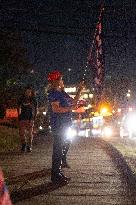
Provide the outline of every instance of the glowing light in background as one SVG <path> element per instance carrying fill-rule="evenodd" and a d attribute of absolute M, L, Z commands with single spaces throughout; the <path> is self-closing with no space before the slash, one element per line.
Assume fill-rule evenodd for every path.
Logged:
<path fill-rule="evenodd" d="M 118 108 L 117 112 L 118 111 L 119 114 L 121 112 L 121 108 Z"/>
<path fill-rule="evenodd" d="M 129 98 L 131 96 L 130 93 L 127 93 L 126 97 L 127 96 Z"/>
<path fill-rule="evenodd" d="M 128 110 L 130 111 L 128 112 L 130 112 L 134 111 L 133 110 L 132 106 L 131 108 L 130 106 Z"/>

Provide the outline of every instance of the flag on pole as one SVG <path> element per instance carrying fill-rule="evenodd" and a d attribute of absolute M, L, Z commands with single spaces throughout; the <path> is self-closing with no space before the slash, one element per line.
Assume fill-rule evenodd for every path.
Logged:
<path fill-rule="evenodd" d="M 88 63 L 91 67 L 93 70 L 93 75 L 94 83 L 95 87 L 99 94 L 101 93 L 103 85 L 104 77 L 104 62 L 102 46 L 102 13 L 104 9 L 102 6 L 99 17 L 99 19 L 97 23 L 93 40 L 92 46 L 89 53 L 88 58 Z"/>

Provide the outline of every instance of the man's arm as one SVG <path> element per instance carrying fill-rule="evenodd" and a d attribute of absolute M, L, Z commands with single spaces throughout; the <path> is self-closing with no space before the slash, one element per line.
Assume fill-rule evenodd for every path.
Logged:
<path fill-rule="evenodd" d="M 18 117 L 21 113 L 21 107 L 18 107 L 17 109 Z"/>
<path fill-rule="evenodd" d="M 81 93 L 82 90 L 78 90 L 76 95 L 73 100 L 73 104 L 77 104 L 79 100 Z"/>
<path fill-rule="evenodd" d="M 61 107 L 59 102 L 57 101 L 51 103 L 52 109 L 53 112 L 58 113 L 64 113 L 69 112 L 75 109 L 77 109 L 77 106 L 65 107 Z"/>
<path fill-rule="evenodd" d="M 38 104 L 36 99 L 33 99 L 34 107 L 34 121 L 36 119 L 38 108 Z"/>
<path fill-rule="evenodd" d="M 21 106 L 22 98 L 20 98 L 17 103 L 17 109 L 18 117 L 21 113 Z"/>
<path fill-rule="evenodd" d="M 73 104 L 77 104 L 79 100 L 81 93 L 84 87 L 84 81 L 83 81 L 79 84 L 77 93 L 73 100 Z"/>

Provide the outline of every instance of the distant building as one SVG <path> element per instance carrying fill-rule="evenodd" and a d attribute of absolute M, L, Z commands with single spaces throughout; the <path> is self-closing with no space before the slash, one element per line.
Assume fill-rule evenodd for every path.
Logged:
<path fill-rule="evenodd" d="M 90 101 L 93 97 L 93 93 L 91 93 L 90 89 L 84 89 L 82 92 L 82 94 L 80 98 L 80 99 L 84 99 L 88 101 L 89 100 Z M 77 92 L 77 88 L 73 85 L 74 86 L 70 85 L 72 86 L 66 86 L 65 88 L 65 92 L 66 92 L 73 98 L 74 98 Z"/>

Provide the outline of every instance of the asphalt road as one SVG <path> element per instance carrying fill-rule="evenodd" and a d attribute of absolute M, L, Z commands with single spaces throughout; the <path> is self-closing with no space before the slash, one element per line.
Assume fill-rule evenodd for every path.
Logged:
<path fill-rule="evenodd" d="M 39 138 L 34 146 L 33 152 L 22 154 L 19 151 L 11 153 L 4 154 L 0 156 L 1 164 L 3 169 L 6 173 L 7 177 L 6 181 L 14 204 L 21 205 L 70 205 L 74 204 L 87 205 L 125 205 L 136 205 L 136 192 L 135 179 L 124 160 L 114 149 L 101 139 L 87 138 L 79 138 L 74 141 L 69 151 L 68 160 L 71 167 L 70 169 L 64 169 L 65 175 L 70 176 L 71 180 L 68 185 L 60 187 L 55 187 L 51 185 L 50 180 L 51 157 L 52 151 L 52 142 L 51 138 L 43 137 L 45 136 L 39 137 Z"/>

